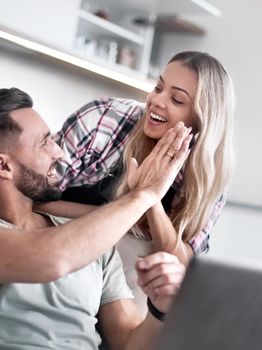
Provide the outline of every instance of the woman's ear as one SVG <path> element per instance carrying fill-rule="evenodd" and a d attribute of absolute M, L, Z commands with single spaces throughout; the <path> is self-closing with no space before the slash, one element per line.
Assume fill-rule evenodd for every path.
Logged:
<path fill-rule="evenodd" d="M 1 154 L 0 152 L 0 179 L 12 179 L 13 177 L 13 169 L 11 160 L 10 156 L 6 154 Z"/>

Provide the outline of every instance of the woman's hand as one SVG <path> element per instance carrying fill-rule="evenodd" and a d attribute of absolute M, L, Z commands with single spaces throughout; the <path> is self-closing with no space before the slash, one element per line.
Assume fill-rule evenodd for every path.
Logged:
<path fill-rule="evenodd" d="M 192 134 L 189 134 L 192 128 L 186 128 L 183 122 L 179 122 L 173 129 L 168 130 L 158 142 L 150 154 L 145 159 L 139 167 L 137 161 L 133 158 L 130 160 L 128 170 L 127 183 L 130 190 L 138 188 L 149 178 L 152 172 L 158 172 L 160 176 L 165 176 L 167 180 L 166 183 L 170 185 L 174 180 L 184 163 L 189 153 L 189 145 L 192 138 Z M 167 185 L 166 192 L 168 187 Z"/>

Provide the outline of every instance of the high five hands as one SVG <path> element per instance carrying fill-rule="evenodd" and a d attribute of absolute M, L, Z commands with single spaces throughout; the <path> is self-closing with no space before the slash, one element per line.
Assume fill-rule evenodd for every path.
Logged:
<path fill-rule="evenodd" d="M 191 132 L 191 128 L 186 128 L 183 122 L 178 122 L 174 128 L 168 130 L 158 142 L 152 151 L 145 159 L 139 167 L 136 160 L 133 157 L 130 161 L 129 165 L 127 182 L 130 190 L 136 189 L 144 189 L 150 192 L 152 196 L 156 196 L 160 200 L 165 194 L 174 181 L 190 152 L 189 148 L 190 142 L 193 136 Z"/>

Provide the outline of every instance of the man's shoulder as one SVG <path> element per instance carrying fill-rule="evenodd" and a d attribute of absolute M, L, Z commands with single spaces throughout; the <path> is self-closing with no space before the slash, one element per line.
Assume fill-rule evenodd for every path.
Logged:
<path fill-rule="evenodd" d="M 38 214 L 48 218 L 52 223 L 55 226 L 63 225 L 64 224 L 72 220 L 73 219 L 63 217 L 55 216 L 43 211 L 38 210 L 34 210 L 34 212 Z"/>
<path fill-rule="evenodd" d="M 110 248 L 95 261 L 101 263 L 104 267 L 113 259 L 119 259 L 119 254 L 117 249 L 116 246 L 113 246 Z M 55 226 L 57 226 L 62 225 L 75 220 L 75 219 L 68 218 L 56 216 L 46 213 L 41 213 L 48 217 Z"/>
<path fill-rule="evenodd" d="M 0 218 L 0 230 L 2 229 L 11 228 L 9 229 L 14 229 L 17 227 L 11 223 Z"/>
<path fill-rule="evenodd" d="M 45 213 L 45 215 L 49 216 L 50 219 L 55 226 L 57 226 L 62 225 L 72 220 L 73 219 L 63 217 L 55 216 Z"/>
<path fill-rule="evenodd" d="M 62 225 L 70 221 L 71 221 L 71 219 L 62 217 L 54 216 L 50 214 L 44 212 L 36 211 L 36 212 L 49 218 L 51 222 L 52 222 L 54 226 Z M 0 218 L 0 230 L 3 229 L 17 229 L 17 227 L 13 224 Z"/>

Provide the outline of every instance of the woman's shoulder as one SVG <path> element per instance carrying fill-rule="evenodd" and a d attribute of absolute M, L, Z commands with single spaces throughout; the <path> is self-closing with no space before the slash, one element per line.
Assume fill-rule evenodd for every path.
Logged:
<path fill-rule="evenodd" d="M 136 100 L 132 99 L 123 98 L 111 97 L 105 97 L 103 98 L 95 101 L 100 105 L 102 105 L 108 112 L 112 111 L 119 114 L 123 114 L 129 115 L 142 113 L 144 111 L 145 105 L 145 104 Z"/>
<path fill-rule="evenodd" d="M 104 97 L 96 99 L 89 102 L 79 109 L 78 115 L 82 115 L 87 113 L 96 111 L 100 116 L 119 117 L 126 116 L 128 117 L 134 115 L 138 115 L 142 114 L 145 107 L 145 104 L 136 100 L 132 99 L 112 97 Z"/>
<path fill-rule="evenodd" d="M 90 109 L 93 110 L 98 109 L 96 110 L 102 111 L 109 108 L 115 108 L 121 111 L 121 110 L 125 110 L 131 108 L 144 109 L 145 104 L 136 100 L 132 99 L 114 97 L 102 96 L 104 97 L 97 98 L 90 101 L 85 104 L 74 113 L 82 113 Z"/>
<path fill-rule="evenodd" d="M 144 104 L 135 100 L 122 98 L 110 97 L 101 97 L 88 102 L 69 116 L 63 125 L 61 133 L 67 134 L 69 132 L 75 131 L 76 128 L 80 132 L 83 127 L 85 134 L 87 130 L 96 130 L 99 128 L 111 129 L 127 123 L 135 124 L 137 120 L 138 120 L 142 117 L 144 109 Z"/>

